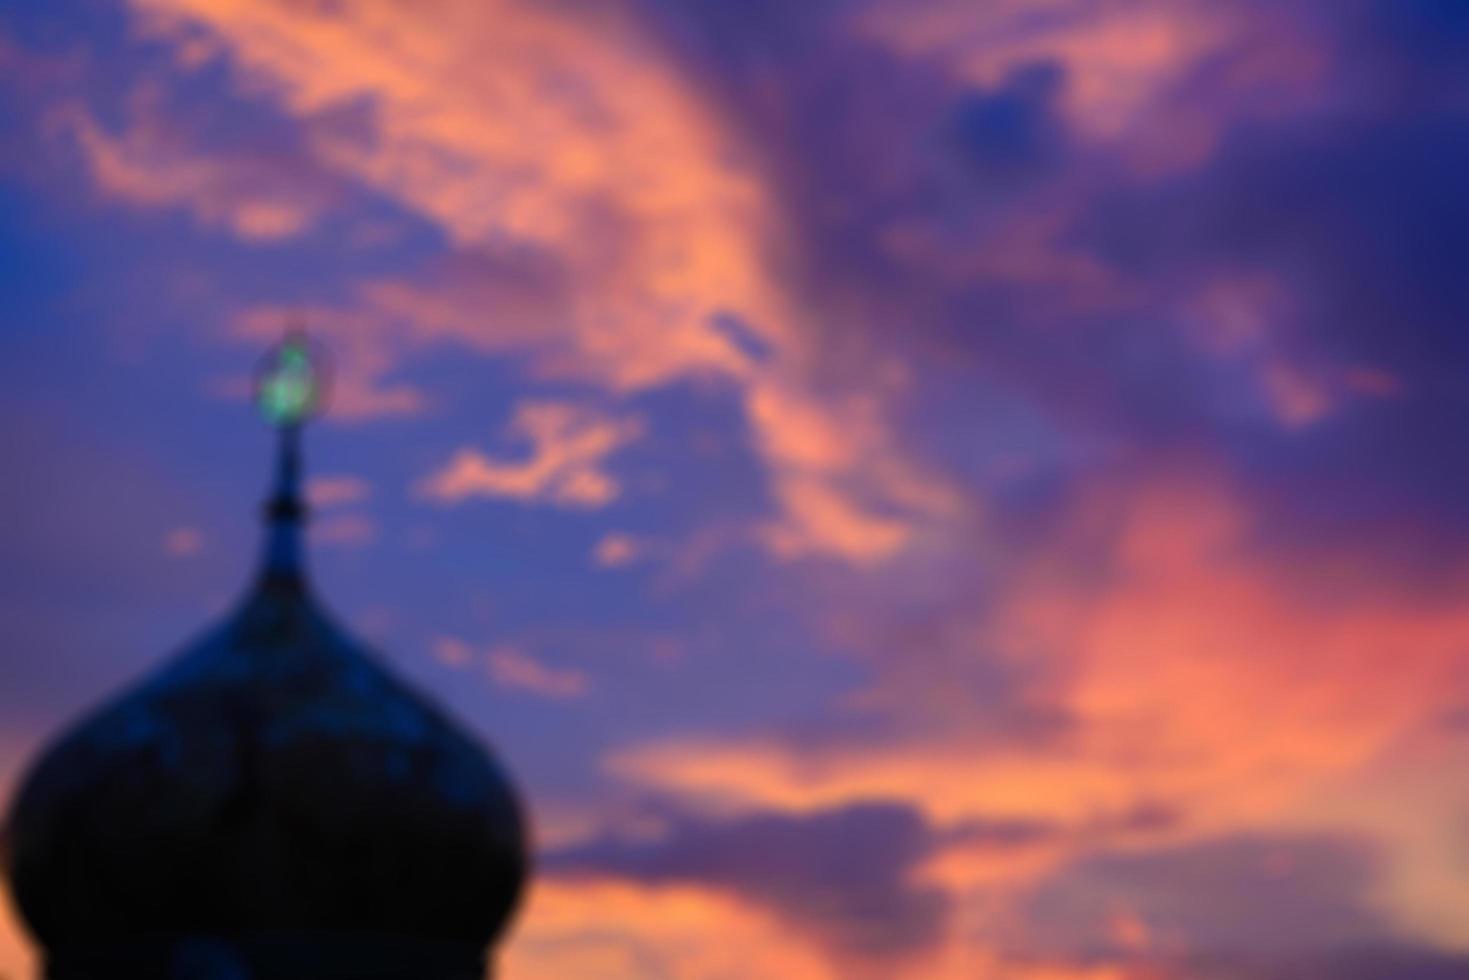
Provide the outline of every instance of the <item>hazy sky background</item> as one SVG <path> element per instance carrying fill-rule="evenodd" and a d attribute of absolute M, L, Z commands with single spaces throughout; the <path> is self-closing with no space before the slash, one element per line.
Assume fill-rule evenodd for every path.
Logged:
<path fill-rule="evenodd" d="M 288 324 L 305 324 L 335 355 L 333 412 L 308 433 L 316 578 L 335 612 L 496 746 L 532 801 L 541 862 L 533 896 L 504 954 L 505 979 L 1431 980 L 1469 974 L 1469 5 L 1458 0 L 118 0 L 10 0 L 0 5 L 0 389 L 6 468 L 0 486 L 0 797 L 43 736 L 179 646 L 235 600 L 254 562 L 271 438 L 244 398 L 257 358 Z M 19 977 L 28 955 L 14 925 L 0 928 L 0 971 Z"/>

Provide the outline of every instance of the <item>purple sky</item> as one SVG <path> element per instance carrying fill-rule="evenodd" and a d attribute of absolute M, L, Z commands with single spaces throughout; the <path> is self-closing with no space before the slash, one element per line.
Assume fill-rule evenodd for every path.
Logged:
<path fill-rule="evenodd" d="M 1007 980 L 1425 980 L 1469 973 L 1469 451 L 1469 6 L 1457 0 L 312 0 L 55 0 L 0 7 L 0 394 L 8 464 L 0 545 L 0 794 L 49 732 L 178 648 L 233 602 L 254 563 L 272 439 L 245 397 L 257 358 L 289 325 L 305 325 L 334 358 L 332 411 L 308 432 L 316 579 L 331 609 L 498 748 L 531 801 L 542 869 L 503 959 L 506 978 L 1003 978 Z M 0 925 L 0 973 L 21 976 L 30 955 L 16 925 Z"/>

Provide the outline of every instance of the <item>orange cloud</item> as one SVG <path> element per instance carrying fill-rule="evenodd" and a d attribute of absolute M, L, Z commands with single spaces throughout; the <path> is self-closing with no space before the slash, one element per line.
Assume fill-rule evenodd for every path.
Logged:
<path fill-rule="evenodd" d="M 185 209 L 203 226 L 220 228 L 248 241 L 268 242 L 296 236 L 312 227 L 331 204 L 332 193 L 320 176 L 288 172 L 270 158 L 246 153 L 209 153 L 192 144 L 185 135 L 164 122 L 163 114 L 146 96 L 133 99 L 131 123 L 122 132 L 111 132 L 80 106 L 70 105 L 54 114 L 55 125 L 72 136 L 98 188 L 109 196 L 139 207 L 168 207 Z"/>
<path fill-rule="evenodd" d="M 555 700 L 565 700 L 583 697 L 589 691 L 589 682 L 585 673 L 579 670 L 554 668 L 539 661 L 517 647 L 502 645 L 490 650 L 486 655 L 486 665 L 491 678 L 500 686 L 508 689 L 524 691 Z"/>
<path fill-rule="evenodd" d="M 1463 927 L 1444 912 L 1463 891 L 1440 866 L 1463 796 L 1435 789 L 1445 768 L 1440 748 L 1431 763 L 1413 764 L 1397 746 L 1424 722 L 1462 704 L 1460 680 L 1469 666 L 1469 608 L 1462 589 L 1416 595 L 1364 561 L 1334 553 L 1265 558 L 1253 540 L 1252 510 L 1203 473 L 1176 473 L 1124 488 L 1095 487 L 1068 520 L 1019 568 L 992 611 L 942 640 L 957 649 L 892 649 L 892 658 L 915 658 L 896 677 L 927 676 L 928 688 L 906 679 L 895 690 L 878 662 L 875 694 L 861 703 L 897 716 L 913 733 L 876 742 L 794 741 L 777 737 L 676 739 L 611 750 L 606 767 L 617 779 L 721 810 L 773 810 L 807 814 L 874 798 L 917 806 L 953 840 L 923 865 L 923 877 L 956 897 L 959 927 L 927 977 L 1187 977 L 1161 965 L 1074 965 L 1008 961 L 984 941 L 1038 881 L 1055 878 L 1082 855 L 1130 852 L 1268 827 L 1359 832 L 1394 849 L 1398 868 L 1371 897 L 1390 923 L 1451 943 L 1462 942 Z M 1042 695 L 1072 722 L 1060 735 L 1039 735 L 1033 743 L 973 734 L 973 699 L 945 700 L 964 680 L 949 658 L 1006 658 L 1034 669 Z M 1057 830 L 1018 848 L 992 848 L 961 834 L 967 820 L 1025 820 Z M 1141 956 L 1153 940 L 1148 924 L 1119 907 L 1109 925 L 1114 943 Z M 1169 820 L 1134 817 L 1151 807 Z"/>
<path fill-rule="evenodd" d="M 775 489 L 784 511 L 782 520 L 767 527 L 764 538 L 776 555 L 790 558 L 821 551 L 837 554 L 856 564 L 867 565 L 889 558 L 908 541 L 909 526 L 900 519 L 885 518 L 868 512 L 826 481 L 789 473 L 778 479 Z"/>
<path fill-rule="evenodd" d="M 1443 716 L 1427 719 L 1425 724 L 1379 754 L 1367 768 L 1351 773 L 1320 791 L 1297 818 L 1298 825 L 1329 823 L 1380 841 L 1390 857 L 1379 902 L 1394 911 L 1406 928 L 1448 949 L 1469 949 L 1469 925 L 1459 911 L 1469 906 L 1469 882 L 1459 862 L 1444 857 L 1458 853 L 1462 846 L 1464 813 L 1469 812 L 1469 790 L 1461 780 L 1443 778 L 1445 773 L 1460 772 L 1469 761 L 1469 739 L 1462 723 L 1446 724 Z"/>
<path fill-rule="evenodd" d="M 652 975 L 677 980 L 752 977 L 794 980 L 876 980 L 896 976 L 949 977 L 970 980 L 1167 980 L 1182 976 L 1156 967 L 1010 960 L 983 942 L 953 940 L 901 974 L 893 974 L 893 965 L 834 959 L 817 949 L 810 940 L 769 914 L 719 891 L 684 885 L 645 886 L 618 880 L 551 877 L 539 879 L 532 888 L 528 905 L 500 960 L 503 974 L 520 978 L 594 977 L 598 980 L 641 980 Z"/>
<path fill-rule="evenodd" d="M 590 690 L 590 682 L 585 672 L 571 668 L 558 668 L 545 664 L 517 646 L 506 644 L 494 646 L 482 654 L 472 645 L 457 637 L 441 636 L 434 639 L 431 645 L 431 654 L 441 665 L 460 671 L 481 663 L 494 684 L 506 689 L 526 692 L 554 700 L 570 700 L 584 697 Z"/>
<path fill-rule="evenodd" d="M 738 368 L 745 358 L 704 319 L 722 304 L 751 305 L 768 292 L 753 249 L 765 209 L 760 190 L 704 109 L 633 29 L 608 13 L 569 19 L 542 5 L 511 2 L 441 4 L 434 19 L 391 4 L 356 4 L 324 9 L 279 2 L 248 4 L 210 0 L 142 0 L 134 4 L 171 37 L 202 27 L 219 38 L 246 72 L 267 84 L 285 108 L 310 123 L 315 150 L 323 160 L 434 220 L 458 241 L 476 246 L 506 240 L 548 249 L 573 270 L 577 290 L 570 303 L 582 344 L 625 387 L 693 369 Z M 371 138 L 330 126 L 322 115 L 368 97 L 374 106 Z M 760 316 L 761 330 L 778 330 L 782 325 Z M 555 76 L 568 84 L 542 83 Z"/>
<path fill-rule="evenodd" d="M 1322 777 L 1360 765 L 1444 698 L 1443 683 L 1469 651 L 1469 605 L 1406 593 L 1359 560 L 1328 556 L 1292 566 L 1252 555 L 1247 548 L 1247 512 L 1218 492 L 1165 480 L 1132 504 L 1117 543 L 1119 584 L 1081 602 L 1087 612 L 1067 643 L 1076 663 L 1070 703 L 1091 723 L 1115 730 L 1137 729 L 1119 741 L 1170 778 L 1223 790 L 1236 787 L 1246 801 L 1306 791 Z"/>
<path fill-rule="evenodd" d="M 947 516 L 938 481 L 906 460 L 879 404 L 856 409 L 814 392 L 808 374 L 823 361 L 809 312 L 788 294 L 781 271 L 771 265 L 772 243 L 787 235 L 777 202 L 720 118 L 635 25 L 604 6 L 567 16 L 557 8 L 511 0 L 440 3 L 433 18 L 387 3 L 320 6 L 226 0 L 133 0 L 152 31 L 178 45 L 182 60 L 207 38 L 230 55 L 253 94 L 265 93 L 302 122 L 319 165 L 376 190 L 438 225 L 463 253 L 514 265 L 515 276 L 480 268 L 451 284 L 377 283 L 345 311 L 315 311 L 311 323 L 350 348 L 334 410 L 345 418 L 422 410 L 421 392 L 375 386 L 405 352 L 427 343 L 453 343 L 492 355 L 529 351 L 539 374 L 578 378 L 621 394 L 682 380 L 718 378 L 738 390 L 759 452 L 786 507 L 768 541 L 782 556 L 813 555 L 872 561 L 893 554 L 926 525 Z M 715 321 L 733 312 L 772 354 L 757 359 Z M 499 482 L 500 472 L 486 478 L 479 458 L 460 459 L 467 482 Z"/>
<path fill-rule="evenodd" d="M 440 470 L 420 481 L 419 492 L 442 503 L 455 503 L 474 497 L 501 497 L 528 502 L 549 502 L 563 507 L 600 508 L 615 500 L 621 491 L 618 483 L 603 467 L 609 456 L 639 436 L 644 428 L 637 418 L 608 418 L 586 408 L 563 402 L 529 401 L 518 405 L 508 431 L 530 442 L 530 456 L 519 462 L 496 461 L 473 449 L 463 448 Z"/>
<path fill-rule="evenodd" d="M 1271 813 L 1329 777 L 1358 766 L 1451 694 L 1444 681 L 1469 653 L 1469 605 L 1386 589 L 1370 570 L 1335 557 L 1281 567 L 1248 551 L 1246 512 L 1218 490 L 1187 479 L 1092 496 L 1076 523 L 1018 573 L 1001 605 L 981 624 L 953 639 L 968 656 L 1010 658 L 1031 668 L 1043 695 L 1074 719 L 1077 737 L 1045 740 L 1032 748 L 1001 745 L 978 753 L 963 740 L 866 746 L 858 750 L 785 747 L 777 742 L 653 746 L 613 756 L 614 772 L 666 787 L 800 809 L 871 796 L 918 800 L 939 820 L 992 812 L 1071 819 L 1125 807 L 1140 798 L 1198 800 L 1205 820 L 1226 822 Z M 950 686 L 942 658 L 921 649 L 893 653 L 931 664 L 931 693 L 915 685 L 865 699 L 866 705 L 931 720 L 942 716 L 942 691 Z M 1092 546 L 1076 535 L 1097 536 L 1101 528 L 1110 544 L 1109 573 L 1101 580 L 1079 579 L 1069 564 Z M 959 716 L 973 715 L 972 703 L 961 701 Z M 1349 591 L 1349 597 L 1330 599 L 1328 589 Z"/>
<path fill-rule="evenodd" d="M 9 889 L 4 883 L 0 883 L 0 978 L 7 980 L 20 980 L 37 975 L 39 965 L 38 958 L 13 905 Z"/>
<path fill-rule="evenodd" d="M 692 887 L 641 888 L 615 882 L 550 880 L 539 880 L 532 889 L 529 904 L 501 962 L 505 975 L 527 980 L 584 977 L 600 980 L 645 980 L 650 976 L 695 980 L 711 980 L 716 977 L 778 977 L 784 980 L 832 980 L 841 975 L 818 953 L 771 918 L 719 894 Z"/>
<path fill-rule="evenodd" d="M 1402 850 L 1412 870 L 1379 898 L 1390 916 L 1446 936 L 1446 924 L 1406 882 L 1428 883 L 1428 894 L 1453 894 L 1431 862 L 1443 851 L 1442 820 L 1367 819 L 1363 801 L 1389 781 L 1365 774 L 1407 734 L 1459 702 L 1457 681 L 1469 667 L 1469 607 L 1460 588 L 1425 595 L 1402 587 L 1365 561 L 1333 554 L 1279 558 L 1258 550 L 1249 507 L 1203 476 L 1169 476 L 1138 486 L 1093 489 L 1069 522 L 1027 560 L 982 619 L 941 638 L 955 649 L 893 649 L 894 666 L 875 663 L 876 681 L 862 707 L 891 715 L 913 734 L 876 741 L 684 738 L 613 750 L 606 765 L 620 779 L 707 805 L 806 812 L 872 799 L 906 801 L 942 828 L 990 818 L 1039 821 L 1067 832 L 1007 853 L 957 844 L 934 856 L 924 874 L 965 899 L 964 915 L 989 924 L 1035 880 L 1096 849 L 1204 839 L 1258 826 L 1359 829 Z M 1070 726 L 1029 742 L 974 733 L 975 699 L 962 693 L 962 659 L 995 658 L 1024 666 L 1033 680 L 1025 695 L 1053 704 Z M 1145 826 L 1125 818 L 1153 800 L 1177 812 L 1177 819 Z M 1116 928 L 1131 943 L 1143 937 L 1122 918 Z M 1398 752 L 1386 770 L 1405 786 Z M 1411 793 L 1427 806 L 1433 795 L 1420 782 Z M 1399 795 L 1387 810 L 1406 811 Z"/>
<path fill-rule="evenodd" d="M 14 904 L 6 875 L 0 875 L 0 978 L 7 980 L 23 980 L 38 975 L 39 959 Z M 23 737 L 13 731 L 0 731 L 0 800 L 10 801 L 13 785 L 21 776 L 23 767 L 37 748 L 38 738 L 34 735 Z M 0 838 L 0 849 L 5 845 Z"/>

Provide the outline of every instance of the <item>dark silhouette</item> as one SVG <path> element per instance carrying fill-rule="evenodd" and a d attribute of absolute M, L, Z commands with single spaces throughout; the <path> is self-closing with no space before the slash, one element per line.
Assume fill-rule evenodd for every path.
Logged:
<path fill-rule="evenodd" d="M 300 491 L 299 431 L 319 399 L 319 381 L 303 340 L 287 339 L 261 386 L 261 408 L 280 429 L 279 481 L 267 507 L 267 539 L 260 575 L 236 612 L 160 670 L 59 737 L 24 779 L 6 827 L 8 869 L 18 906 L 45 951 L 48 980 L 477 980 L 486 974 L 488 953 L 515 909 L 527 872 L 524 822 L 513 789 L 492 756 L 332 624 L 313 598 L 302 564 L 301 542 L 305 513 Z"/>

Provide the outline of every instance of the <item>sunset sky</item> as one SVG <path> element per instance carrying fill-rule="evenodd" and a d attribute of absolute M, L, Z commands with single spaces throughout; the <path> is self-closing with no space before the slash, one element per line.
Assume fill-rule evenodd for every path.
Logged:
<path fill-rule="evenodd" d="M 307 433 L 315 578 L 329 608 L 496 748 L 526 794 L 537 834 L 537 883 L 502 955 L 504 980 L 1445 980 L 1469 974 L 1469 2 L 1442 0 L 11 0 L 0 4 L 0 503 L 0 800 L 45 736 L 176 649 L 236 601 L 255 561 L 273 437 L 248 404 L 251 371 L 288 325 L 304 325 L 333 356 L 331 411 Z M 0 976 L 29 976 L 21 928 L 0 914 Z"/>

